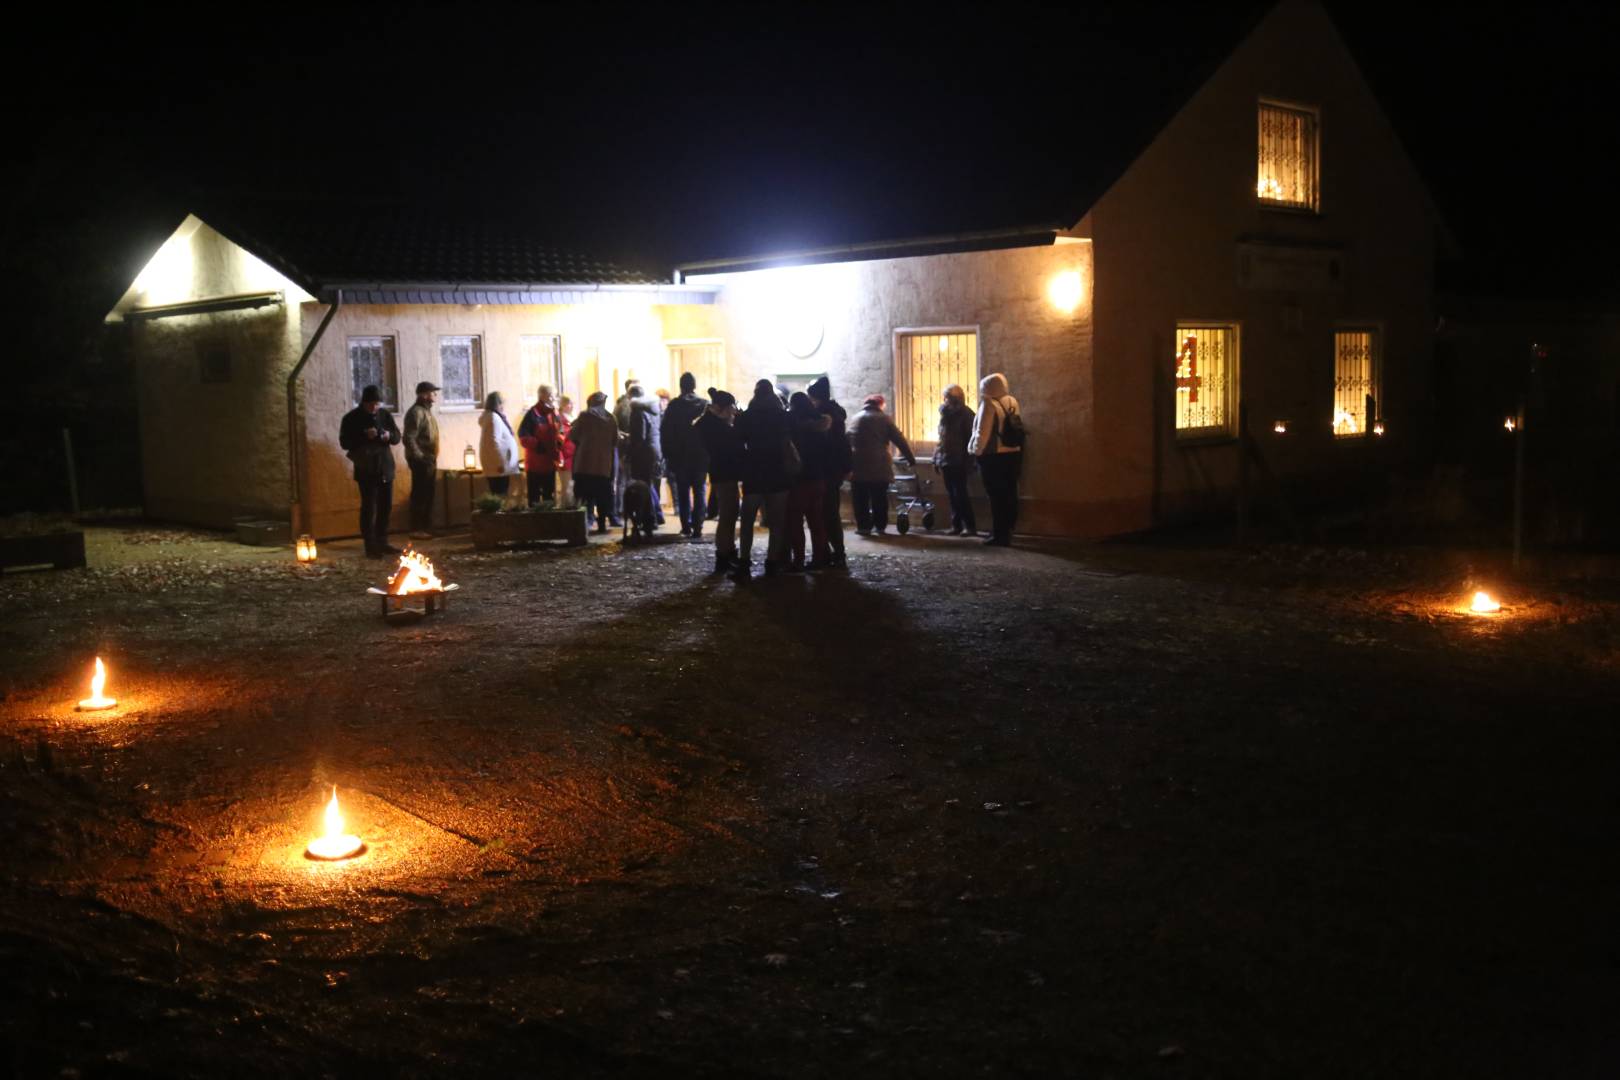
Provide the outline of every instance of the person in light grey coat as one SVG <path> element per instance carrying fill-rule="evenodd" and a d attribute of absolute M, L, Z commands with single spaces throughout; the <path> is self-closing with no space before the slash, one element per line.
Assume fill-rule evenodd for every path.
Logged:
<path fill-rule="evenodd" d="M 880 535 L 886 533 L 888 509 L 887 491 L 895 476 L 889 448 L 892 444 L 913 469 L 915 465 L 915 456 L 895 422 L 884 412 L 885 400 L 881 393 L 867 396 L 861 410 L 849 423 L 849 439 L 853 456 L 852 495 L 858 535 L 868 535 L 874 531 Z"/>

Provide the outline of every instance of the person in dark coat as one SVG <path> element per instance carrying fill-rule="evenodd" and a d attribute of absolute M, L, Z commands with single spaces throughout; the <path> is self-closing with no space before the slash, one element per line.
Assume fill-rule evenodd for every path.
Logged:
<path fill-rule="evenodd" d="M 751 577 L 751 553 L 755 515 L 763 508 L 770 535 L 764 567 L 765 576 L 774 576 L 783 570 L 787 554 L 786 503 L 793 476 L 790 468 L 788 416 L 770 380 L 761 378 L 756 384 L 750 404 L 736 422 L 744 450 L 742 525 L 738 566 L 733 576 L 740 580 Z"/>
<path fill-rule="evenodd" d="M 862 410 L 849 425 L 853 462 L 852 493 L 858 534 L 865 535 L 875 532 L 880 536 L 886 532 L 888 508 L 887 489 L 893 481 L 894 473 L 889 447 L 893 445 L 914 469 L 915 457 L 899 428 L 884 411 L 885 401 L 882 395 L 875 394 L 865 398 Z"/>
<path fill-rule="evenodd" d="M 680 396 L 669 403 L 661 422 L 661 437 L 666 462 L 672 475 L 675 502 L 683 536 L 699 539 L 706 516 L 705 478 L 709 468 L 708 453 L 694 425 L 708 408 L 708 402 L 695 394 L 695 377 L 688 371 L 680 376 Z"/>
<path fill-rule="evenodd" d="M 659 495 L 664 467 L 660 429 L 661 418 L 657 398 L 646 394 L 638 383 L 629 389 L 628 434 L 629 479 L 644 481 L 653 493 L 656 523 L 662 526 L 665 522 Z"/>
<path fill-rule="evenodd" d="M 387 542 L 392 505 L 392 485 L 396 469 L 392 447 L 401 443 L 402 436 L 391 415 L 381 407 L 381 393 L 374 384 L 363 388 L 360 404 L 343 417 L 340 427 L 340 445 L 354 464 L 354 478 L 360 494 L 360 529 L 368 559 L 401 552 Z"/>
<path fill-rule="evenodd" d="M 807 394 L 799 391 L 791 395 L 789 410 L 790 435 L 801 462 L 800 472 L 793 480 L 787 504 L 787 528 L 791 552 L 790 573 L 825 569 L 829 561 L 826 535 L 821 505 L 826 479 L 831 469 L 832 448 L 826 436 L 831 424 L 831 418 L 819 412 Z M 805 563 L 805 529 L 808 524 L 810 535 L 810 564 Z"/>
<path fill-rule="evenodd" d="M 952 384 L 943 390 L 934 463 L 941 473 L 950 504 L 952 528 L 950 534 L 974 536 L 977 532 L 975 515 L 968 489 L 968 476 L 974 460 L 968 453 L 968 444 L 973 432 L 974 411 L 965 405 L 965 392 L 960 385 Z"/>
<path fill-rule="evenodd" d="M 715 574 L 734 569 L 737 562 L 736 529 L 740 500 L 739 486 L 745 471 L 745 450 L 735 422 L 737 414 L 735 397 L 728 392 L 710 387 L 707 391 L 711 403 L 693 426 L 703 444 L 712 482 L 717 513 Z"/>
<path fill-rule="evenodd" d="M 599 391 L 589 395 L 586 409 L 572 424 L 567 438 L 575 448 L 572 461 L 576 497 L 587 507 L 588 524 L 593 517 L 597 533 L 606 533 L 612 516 L 614 463 L 621 437 L 614 416 L 606 408 L 607 395 Z"/>
<path fill-rule="evenodd" d="M 842 568 L 847 567 L 841 509 L 841 488 L 851 471 L 852 457 L 846 429 L 847 415 L 845 410 L 831 395 L 830 380 L 822 375 L 811 383 L 806 391 L 819 413 L 829 418 L 829 426 L 825 435 L 830 447 L 827 472 L 822 495 L 824 529 L 828 544 L 828 567 Z"/>

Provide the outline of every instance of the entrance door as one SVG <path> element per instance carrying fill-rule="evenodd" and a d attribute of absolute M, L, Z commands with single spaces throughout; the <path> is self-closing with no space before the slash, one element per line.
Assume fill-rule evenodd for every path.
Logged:
<path fill-rule="evenodd" d="M 723 341 L 718 340 L 668 342 L 670 377 L 668 387 L 672 394 L 678 396 L 680 375 L 689 371 L 696 379 L 696 393 L 705 397 L 708 387 L 735 390 L 726 386 L 726 372 Z"/>

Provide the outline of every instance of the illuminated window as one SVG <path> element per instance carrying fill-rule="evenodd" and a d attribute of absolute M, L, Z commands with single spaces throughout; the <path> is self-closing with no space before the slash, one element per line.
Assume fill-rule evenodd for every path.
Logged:
<path fill-rule="evenodd" d="M 1262 205 L 1314 211 L 1318 210 L 1318 183 L 1319 119 L 1316 110 L 1263 102 L 1259 105 L 1257 195 Z"/>
<path fill-rule="evenodd" d="M 1352 329 L 1335 332 L 1335 366 L 1333 432 L 1337 438 L 1363 436 L 1377 417 L 1379 363 L 1377 331 L 1370 329 Z"/>
<path fill-rule="evenodd" d="M 527 402 L 536 400 L 538 387 L 543 384 L 552 386 L 555 398 L 564 394 L 561 341 L 558 335 L 525 335 L 520 338 L 520 366 L 523 381 L 519 396 L 520 400 Z"/>
<path fill-rule="evenodd" d="M 482 403 L 484 379 L 481 339 L 478 335 L 465 336 L 446 336 L 440 338 L 441 387 L 445 405 L 473 405 Z"/>
<path fill-rule="evenodd" d="M 696 392 L 700 397 L 705 396 L 709 387 L 726 388 L 726 372 L 723 342 L 716 340 L 667 343 L 669 358 L 669 375 L 667 385 L 673 394 L 677 394 L 681 374 L 690 372 L 696 381 Z"/>
<path fill-rule="evenodd" d="M 1238 346 L 1237 328 L 1232 325 L 1183 324 L 1177 326 L 1174 389 L 1175 428 L 1178 437 L 1223 436 L 1235 432 Z"/>
<path fill-rule="evenodd" d="M 937 439 L 939 407 L 944 389 L 953 384 L 962 386 L 968 408 L 976 408 L 979 373 L 976 330 L 947 328 L 901 332 L 896 335 L 896 398 L 894 416 L 907 440 L 932 443 Z"/>
<path fill-rule="evenodd" d="M 399 399 L 395 339 L 390 336 L 352 337 L 348 339 L 348 351 L 351 374 L 351 401 L 358 406 L 364 386 L 376 385 L 381 392 L 384 406 L 391 409 L 397 409 Z"/>

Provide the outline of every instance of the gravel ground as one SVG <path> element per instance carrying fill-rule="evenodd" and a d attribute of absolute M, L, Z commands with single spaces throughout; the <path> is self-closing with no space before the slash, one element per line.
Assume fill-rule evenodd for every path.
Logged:
<path fill-rule="evenodd" d="M 89 529 L 90 569 L 0 578 L 0 836 L 0 954 L 8 973 L 0 1060 L 26 1076 L 291 1075 L 829 1076 L 1613 1076 L 1620 1068 L 1616 713 L 1620 594 L 1611 562 L 1565 563 L 1509 583 L 1490 557 L 1445 551 L 1055 544 L 1003 551 L 941 537 L 850 539 L 851 572 L 737 584 L 707 575 L 713 548 L 676 542 L 477 554 L 457 536 L 423 544 L 458 591 L 443 616 L 391 626 L 363 590 L 387 572 L 346 543 L 325 545 L 318 567 L 195 532 L 147 527 Z M 367 853 L 341 866 L 302 858 L 332 784 Z M 108 660 L 115 711 L 75 713 L 95 654 Z M 1482 585 L 1508 604 L 1494 619 L 1457 610 Z"/>

